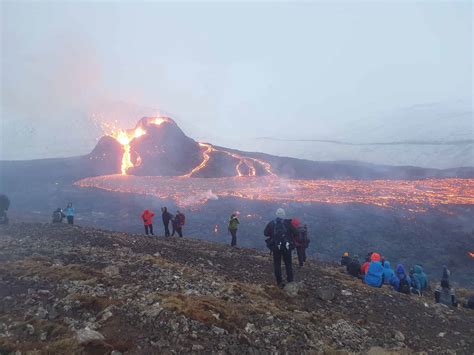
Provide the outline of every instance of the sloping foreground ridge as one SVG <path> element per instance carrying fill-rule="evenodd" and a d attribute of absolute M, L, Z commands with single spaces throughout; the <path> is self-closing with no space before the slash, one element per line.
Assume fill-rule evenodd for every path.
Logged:
<path fill-rule="evenodd" d="M 281 352 L 300 353 L 363 353 L 382 354 L 389 351 L 400 353 L 414 352 L 472 354 L 474 350 L 474 312 L 466 309 L 453 309 L 432 303 L 431 293 L 422 298 L 394 293 L 388 289 L 372 289 L 349 277 L 336 268 L 311 261 L 301 270 L 296 270 L 296 282 L 283 291 L 275 287 L 269 255 L 250 249 L 233 248 L 199 240 L 158 237 L 153 239 L 142 236 L 66 225 L 16 224 L 0 228 L 0 353 L 29 353 L 76 353 L 109 354 L 228 353 L 232 354 Z"/>

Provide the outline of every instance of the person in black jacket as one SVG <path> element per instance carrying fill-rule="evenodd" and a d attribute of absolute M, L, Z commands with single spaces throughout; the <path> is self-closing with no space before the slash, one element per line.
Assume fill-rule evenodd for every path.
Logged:
<path fill-rule="evenodd" d="M 344 252 L 341 258 L 341 263 L 340 261 L 341 266 L 346 266 L 347 268 L 347 266 L 352 260 L 349 255 L 349 252 L 345 251 L 347 252 Z"/>
<path fill-rule="evenodd" d="M 285 219 L 286 215 L 283 209 L 279 208 L 276 213 L 277 218 L 268 223 L 264 231 L 264 235 L 269 238 L 267 240 L 267 245 L 272 252 L 273 256 L 274 271 L 277 283 L 280 288 L 284 287 L 282 278 L 281 261 L 283 259 L 285 265 L 287 281 L 288 283 L 293 281 L 292 258 L 292 250 L 294 247 L 293 238 L 298 232 L 296 228 L 291 223 L 291 219 Z"/>
<path fill-rule="evenodd" d="M 348 274 L 354 277 L 359 278 L 360 276 L 360 269 L 361 265 L 359 260 L 359 256 L 357 255 L 355 255 L 346 267 Z"/>
<path fill-rule="evenodd" d="M 169 224 L 173 217 L 172 214 L 167 211 L 167 207 L 162 207 L 162 218 L 164 226 L 165 232 L 165 236 L 168 237 L 170 236 L 169 225 Z"/>

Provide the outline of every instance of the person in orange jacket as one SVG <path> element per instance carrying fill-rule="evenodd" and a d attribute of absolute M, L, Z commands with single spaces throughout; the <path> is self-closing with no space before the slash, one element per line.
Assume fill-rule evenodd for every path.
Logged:
<path fill-rule="evenodd" d="M 152 225 L 154 215 L 156 215 L 154 213 L 147 209 L 145 210 L 144 210 L 141 216 L 142 219 L 144 223 L 145 231 L 146 235 L 149 235 L 149 233 L 154 236 L 153 231 L 153 223 Z"/>

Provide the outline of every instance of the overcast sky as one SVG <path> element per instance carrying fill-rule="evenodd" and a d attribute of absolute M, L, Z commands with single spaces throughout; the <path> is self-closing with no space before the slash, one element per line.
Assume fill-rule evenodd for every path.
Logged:
<path fill-rule="evenodd" d="M 266 150 L 265 143 L 255 137 L 365 140 L 359 126 L 358 137 L 351 137 L 351 131 L 367 117 L 369 140 L 372 123 L 380 129 L 386 120 L 393 120 L 393 113 L 415 105 L 439 103 L 469 103 L 472 112 L 472 28 L 473 14 L 471 1 L 428 1 L 423 2 L 401 1 L 341 2 L 335 1 L 298 3 L 262 2 L 209 2 L 205 3 L 98 1 L 45 2 L 1 1 L 1 140 L 0 159 L 23 159 L 77 155 L 90 152 L 101 133 L 94 120 L 117 121 L 125 128 L 133 126 L 142 115 L 153 115 L 161 111 L 176 119 L 185 132 L 193 138 L 248 150 Z M 285 154 L 284 144 L 275 149 L 273 144 L 272 153 Z"/>

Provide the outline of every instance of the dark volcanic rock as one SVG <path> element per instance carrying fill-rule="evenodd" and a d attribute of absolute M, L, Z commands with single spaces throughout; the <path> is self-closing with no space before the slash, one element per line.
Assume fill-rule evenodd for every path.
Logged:
<path fill-rule="evenodd" d="M 311 261 L 304 268 L 295 270 L 294 293 L 275 287 L 269 256 L 251 249 L 237 248 L 185 238 L 155 238 L 66 225 L 17 224 L 0 228 L 0 353 L 94 353 L 98 354 L 123 353 L 187 353 L 191 352 L 240 354 L 245 353 L 309 353 L 343 351 L 380 353 L 385 350 L 424 351 L 430 354 L 471 354 L 474 350 L 473 311 L 465 309 L 456 309 L 433 304 L 431 294 L 423 298 L 398 294 L 385 287 L 379 289 L 371 288 L 333 268 Z M 322 289 L 329 289 L 336 295 L 331 302 L 322 301 L 318 296 Z"/>

